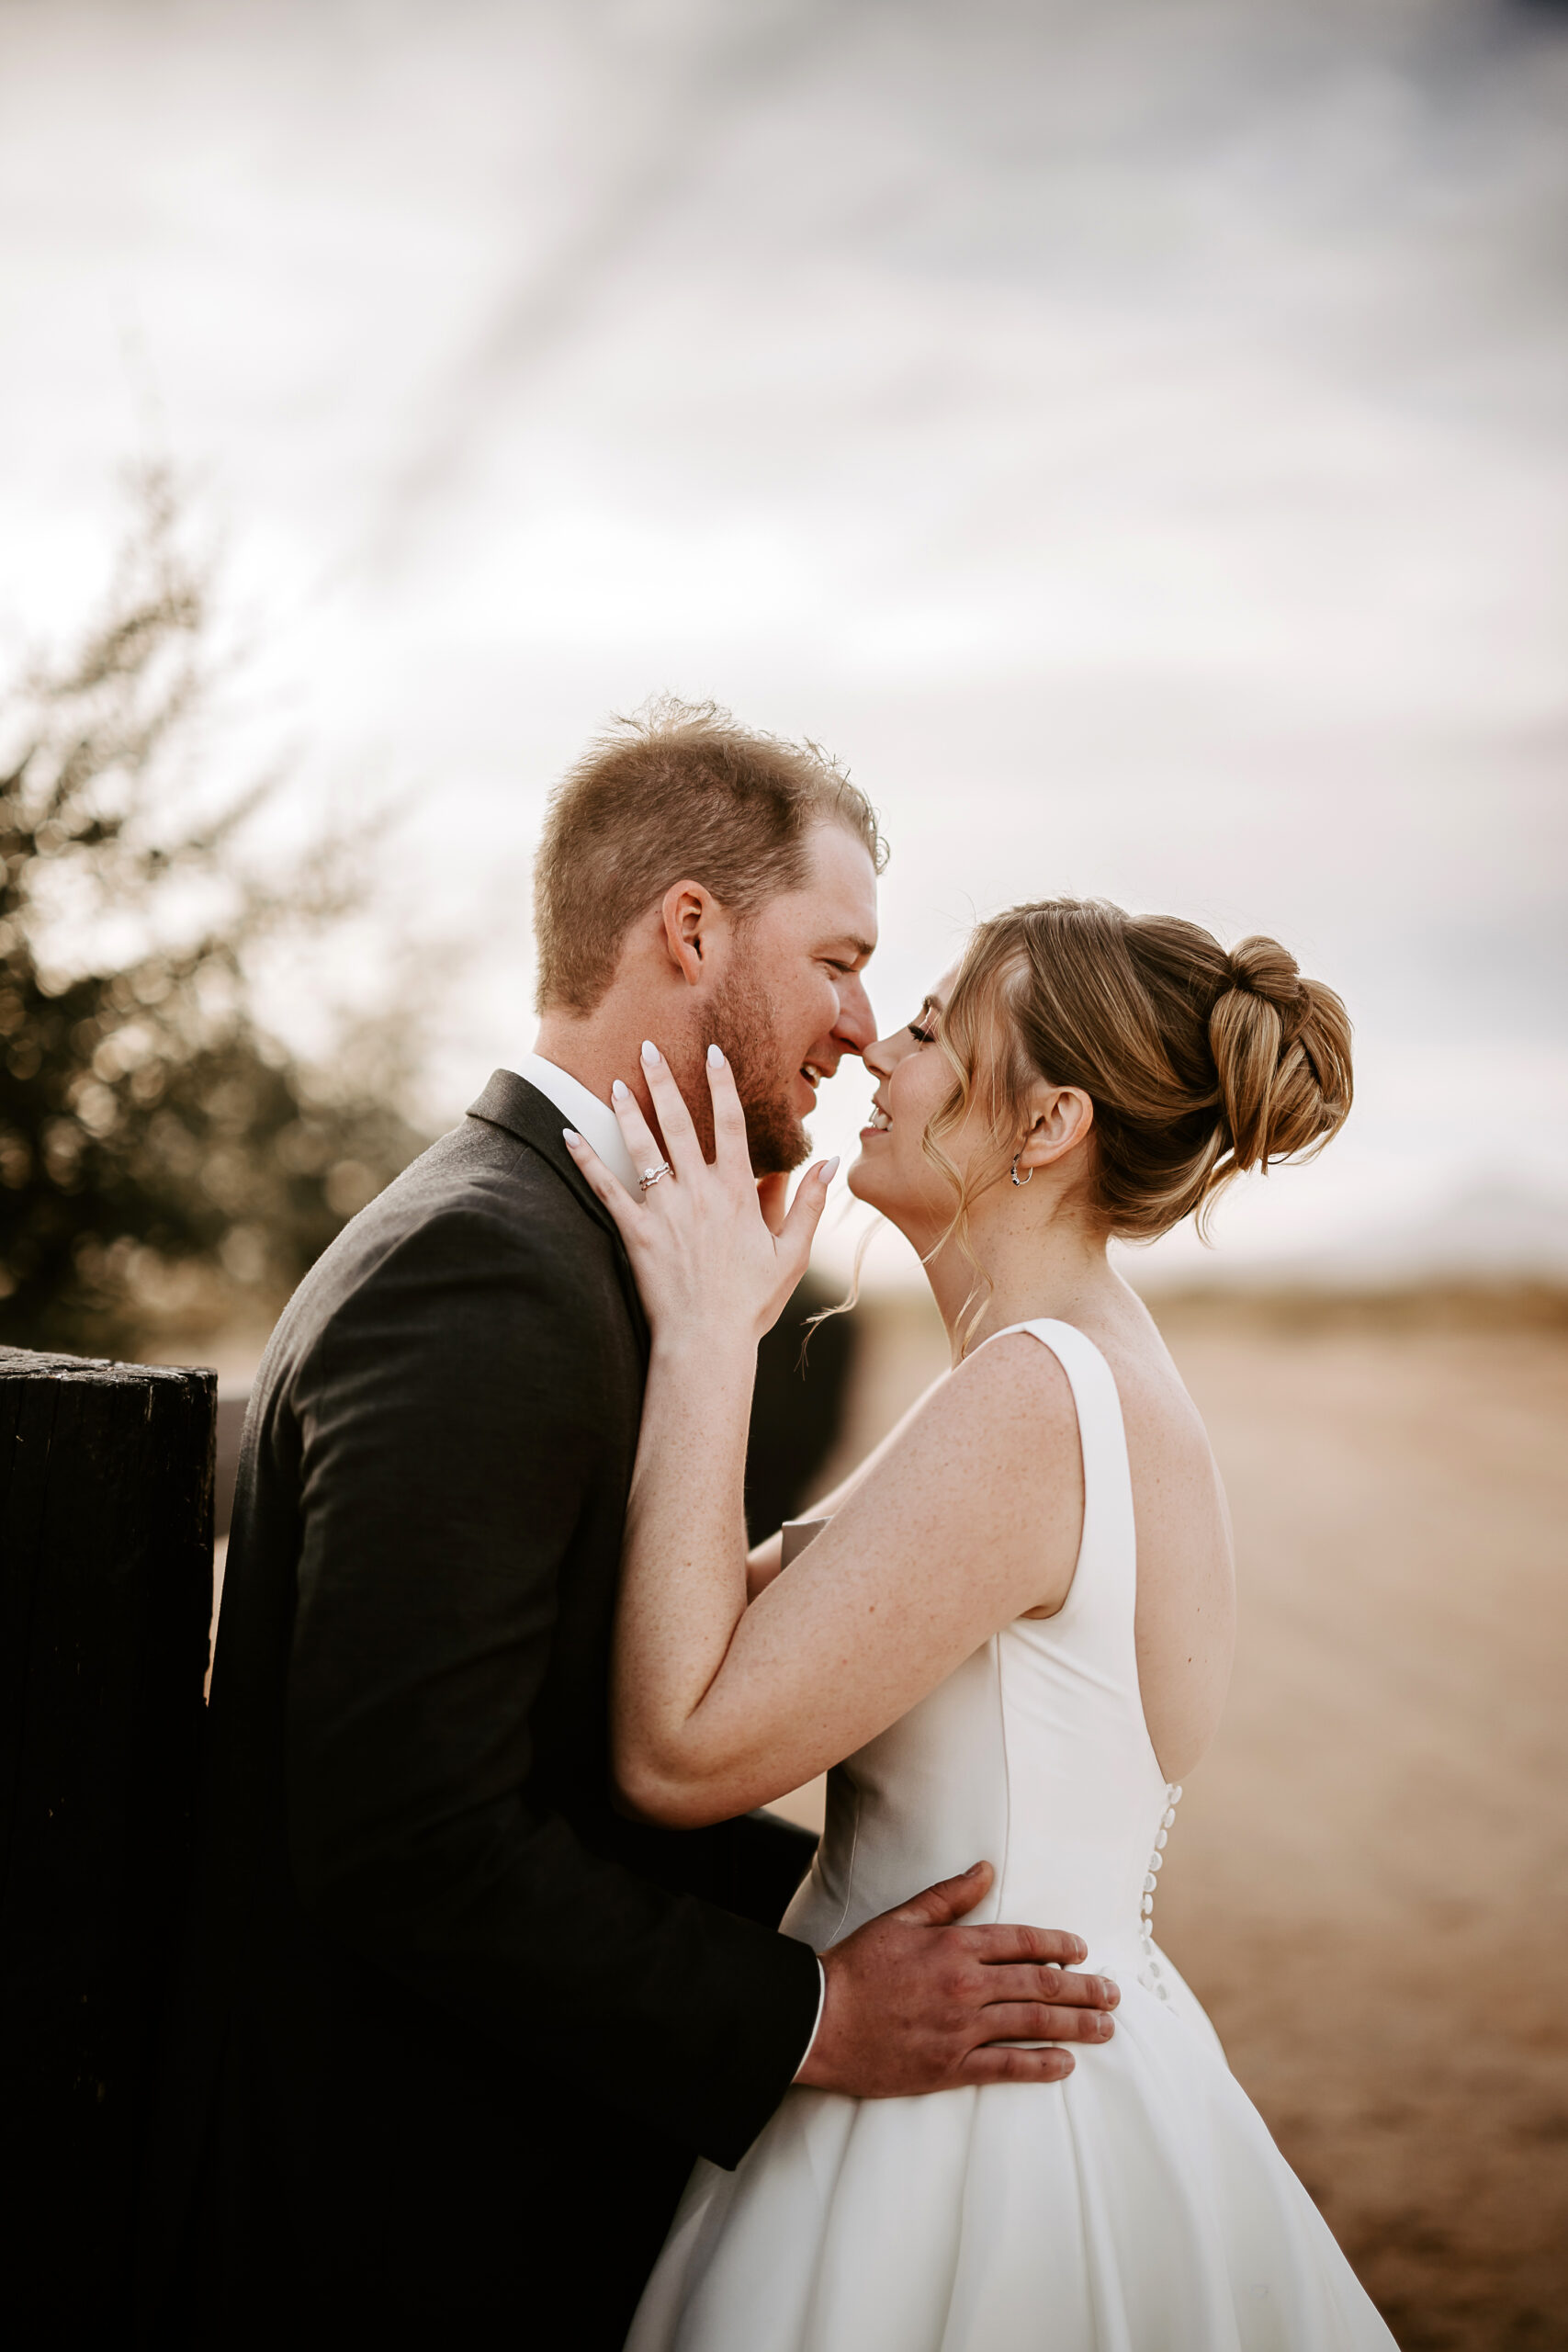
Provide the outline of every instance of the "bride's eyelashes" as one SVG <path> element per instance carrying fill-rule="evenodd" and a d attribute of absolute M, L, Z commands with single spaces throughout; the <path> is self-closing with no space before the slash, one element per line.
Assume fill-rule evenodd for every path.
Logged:
<path fill-rule="evenodd" d="M 908 1034 L 920 1044 L 934 1044 L 936 1040 L 934 1030 L 928 1025 L 923 1012 L 907 1024 Z"/>

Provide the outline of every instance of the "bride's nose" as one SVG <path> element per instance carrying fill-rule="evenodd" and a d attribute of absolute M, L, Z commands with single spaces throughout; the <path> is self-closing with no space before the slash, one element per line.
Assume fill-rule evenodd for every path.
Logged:
<path fill-rule="evenodd" d="M 879 1078 L 885 1078 L 890 1074 L 899 1057 L 897 1048 L 898 1032 L 886 1037 L 875 1039 L 862 1049 L 863 1063 Z"/>

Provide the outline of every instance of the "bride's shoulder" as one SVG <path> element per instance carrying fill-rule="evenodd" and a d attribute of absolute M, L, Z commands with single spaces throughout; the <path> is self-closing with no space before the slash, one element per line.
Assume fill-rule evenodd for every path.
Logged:
<path fill-rule="evenodd" d="M 931 1591 L 955 1595 L 969 1647 L 1041 1600 L 1065 1589 L 1079 1544 L 1082 1507 L 1080 1453 L 1072 1388 L 1057 1359 L 1029 1334 L 1008 1332 L 974 1350 L 913 1411 L 835 1519 L 842 1554 L 868 1573 L 887 1573 L 907 1599 L 920 1581 Z M 814 1547 L 811 1556 L 827 1574 L 829 1555 Z"/>
<path fill-rule="evenodd" d="M 1190 1499 L 1194 1481 L 1207 1490 L 1218 1478 L 1208 1427 L 1162 1339 L 1156 1332 L 1109 1335 L 1101 1345 L 1116 1383 L 1134 1487 Z"/>
<path fill-rule="evenodd" d="M 1134 1313 L 1114 1312 L 1073 1325 L 1093 1346 L 1111 1373 L 1130 1451 L 1195 1468 L 1211 1461 L 1210 1441 L 1204 1422 L 1159 1331 L 1140 1301 Z M 988 1396 L 1013 1386 L 1076 1427 L 1077 1412 L 1069 1377 L 1055 1351 L 1026 1329 L 1002 1333 L 977 1351 L 972 1361 L 977 1372 L 989 1356 Z"/>
<path fill-rule="evenodd" d="M 1043 1385 L 1048 1388 L 1055 1383 L 1071 1391 L 1067 1376 L 1056 1352 L 1037 1336 L 1031 1326 L 1019 1326 L 981 1340 L 970 1349 L 953 1373 L 953 1381 L 965 1380 L 977 1388 L 981 1383 L 1014 1380 L 1038 1373 Z"/>
<path fill-rule="evenodd" d="M 1099 1344 L 1115 1380 L 1124 1419 L 1130 1423 L 1135 1419 L 1166 1427 L 1173 1436 L 1203 1438 L 1203 1426 L 1199 1410 L 1159 1330 L 1144 1310 L 1147 1328 L 1119 1328 L 1100 1336 Z"/>
<path fill-rule="evenodd" d="M 1055 1438 L 1077 1448 L 1077 1413 L 1071 1382 L 1058 1357 L 1027 1330 L 1004 1331 L 974 1349 L 931 1396 L 925 1409 L 932 1432 L 943 1430 L 990 1452 L 1005 1453 L 1017 1444 L 1025 1445 L 1032 1462 L 1049 1453 Z"/>

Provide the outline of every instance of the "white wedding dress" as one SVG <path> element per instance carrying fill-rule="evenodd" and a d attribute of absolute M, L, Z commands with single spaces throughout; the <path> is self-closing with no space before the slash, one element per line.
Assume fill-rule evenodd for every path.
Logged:
<path fill-rule="evenodd" d="M 1019 1619 L 830 1776 L 827 1826 L 818 1857 L 783 1924 L 818 1949 L 982 1856 L 997 1864 L 995 1887 L 973 1917 L 1072 1928 L 1089 1942 L 1089 1968 L 1116 1976 L 1122 1995 L 1109 2044 L 1077 2047 L 1074 2073 L 1056 2085 L 992 2085 L 886 2101 L 794 2088 L 733 2173 L 699 2162 L 637 2311 L 626 2352 L 1363 2352 L 1394 2343 L 1238 2083 L 1201 2007 L 1153 1940 L 1149 1914 L 1176 1799 L 1153 1753 L 1139 1697 L 1134 1644 L 1135 1535 L 1120 1400 L 1106 1360 L 1075 1327 L 1045 1320 L 1024 1325 L 1059 1357 L 1077 1401 L 1087 1492 L 1081 1549 L 1066 1605 L 1051 1620 Z"/>

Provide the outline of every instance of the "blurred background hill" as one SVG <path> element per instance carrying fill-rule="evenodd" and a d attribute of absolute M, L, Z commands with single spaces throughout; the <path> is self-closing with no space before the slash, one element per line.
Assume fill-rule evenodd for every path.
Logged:
<path fill-rule="evenodd" d="M 1277 933 L 1348 998 L 1359 1029 L 1357 1112 L 1322 1164 L 1236 1188 L 1207 1251 L 1187 1232 L 1126 1258 L 1211 1421 L 1237 1514 L 1245 1627 L 1230 1719 L 1189 1797 L 1161 1896 L 1162 1931 L 1213 2006 L 1236 2064 L 1409 2347 L 1568 2346 L 1568 2026 L 1555 1958 L 1566 1889 L 1562 1737 L 1568 1152 L 1563 822 L 1568 722 L 1568 9 L 1530 0 L 0 0 L 0 283 L 15 357 L 0 378 L 0 1337 L 218 1361 L 234 1412 L 280 1296 L 344 1216 L 532 1039 L 528 866 L 547 790 L 603 718 L 667 687 L 831 746 L 881 807 L 893 846 L 873 995 L 893 1026 L 981 911 L 1062 889 Z M 942 1360 L 908 1250 L 874 1237 L 862 1309 L 799 1372 L 792 1332 L 770 1367 L 752 1507 L 772 1511 L 878 1434 Z M 850 1148 L 867 1088 L 852 1065 L 823 1091 L 819 1148 Z M 152 453 L 139 530 L 106 603 L 129 452 Z M 842 1285 L 864 1226 L 849 1209 L 824 1234 L 823 1282 Z"/>

